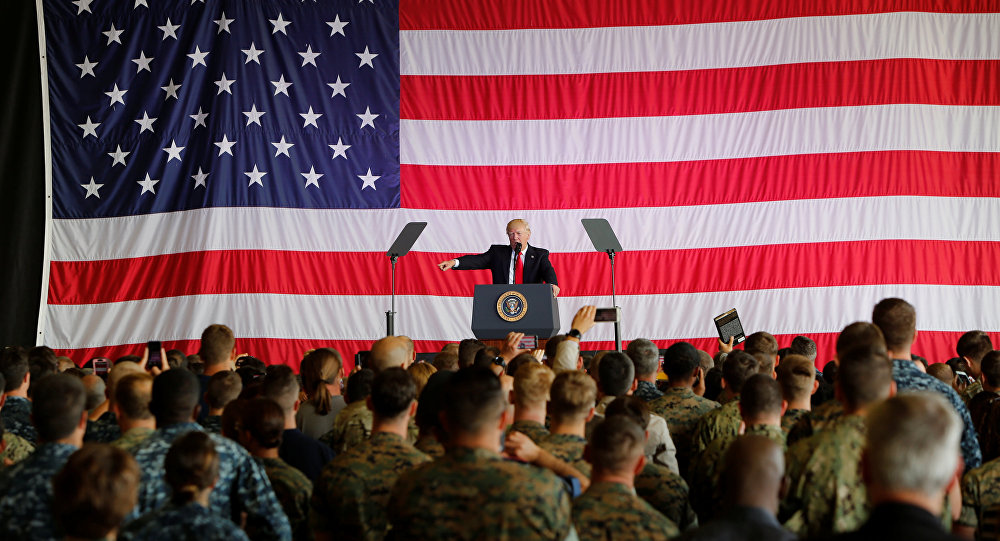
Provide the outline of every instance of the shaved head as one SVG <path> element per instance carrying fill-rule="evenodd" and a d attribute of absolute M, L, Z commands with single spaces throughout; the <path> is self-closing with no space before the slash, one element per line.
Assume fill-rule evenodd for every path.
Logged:
<path fill-rule="evenodd" d="M 415 350 L 413 341 L 409 338 L 405 336 L 389 336 L 376 341 L 371 348 L 371 359 L 373 367 L 377 372 L 390 368 L 395 367 L 407 368 L 415 357 Z"/>
<path fill-rule="evenodd" d="M 730 505 L 741 505 L 766 508 L 776 512 L 781 492 L 785 468 L 783 451 L 777 443 L 766 437 L 757 435 L 744 435 L 737 438 L 728 449 L 725 455 L 722 473 L 722 486 Z"/>

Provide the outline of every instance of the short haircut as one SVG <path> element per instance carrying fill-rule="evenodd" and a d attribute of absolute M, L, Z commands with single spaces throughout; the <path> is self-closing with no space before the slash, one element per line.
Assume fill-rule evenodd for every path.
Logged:
<path fill-rule="evenodd" d="M 407 412 L 410 406 L 418 396 L 416 383 L 410 373 L 400 367 L 393 367 L 379 372 L 375 377 L 372 387 L 371 400 L 373 413 L 383 419 L 394 419 Z"/>
<path fill-rule="evenodd" d="M 956 351 L 959 357 L 964 357 L 975 363 L 979 363 L 986 354 L 993 350 L 992 342 L 988 334 L 980 330 L 974 330 L 964 333 L 959 339 L 956 346 Z"/>
<path fill-rule="evenodd" d="M 752 354 L 758 363 L 758 373 L 770 376 L 774 373 L 775 367 L 775 356 L 762 352 L 757 352 Z"/>
<path fill-rule="evenodd" d="M 751 354 L 760 353 L 771 355 L 773 357 L 777 355 L 779 347 L 776 338 L 769 333 L 762 331 L 758 331 L 746 337 L 744 344 L 744 351 Z"/>
<path fill-rule="evenodd" d="M 242 380 L 239 375 L 232 371 L 226 370 L 217 373 L 211 376 L 207 384 L 205 401 L 211 409 L 223 409 L 225 405 L 234 400 L 239 396 L 242 390 Z"/>
<path fill-rule="evenodd" d="M 268 398 L 256 398 L 244 402 L 239 413 L 240 426 L 256 444 L 265 449 L 275 449 L 281 445 L 284 428 L 284 413 L 278 403 Z"/>
<path fill-rule="evenodd" d="M 523 366 L 527 364 L 541 364 L 533 354 L 529 353 L 520 353 L 508 362 L 505 371 L 506 374 L 512 377 L 516 376 L 518 370 Z"/>
<path fill-rule="evenodd" d="M 871 483 L 892 491 L 912 491 L 938 498 L 956 471 L 960 454 L 959 444 L 962 424 L 954 409 L 939 393 L 920 391 L 897 395 L 875 406 L 866 416 L 867 434 L 865 451 Z"/>
<path fill-rule="evenodd" d="M 947 363 L 936 363 L 931 365 L 927 369 L 927 373 L 932 376 L 951 386 L 955 377 L 954 371 Z"/>
<path fill-rule="evenodd" d="M 103 379 L 96 375 L 86 375 L 81 380 L 84 384 L 86 392 L 86 398 L 85 409 L 92 410 L 99 406 L 107 399 L 106 390 L 106 385 Z"/>
<path fill-rule="evenodd" d="M 219 324 L 214 324 L 207 327 L 202 333 L 200 347 L 198 354 L 205 365 L 206 366 L 215 366 L 220 365 L 228 361 L 235 347 L 235 339 L 233 331 L 225 325 Z"/>
<path fill-rule="evenodd" d="M 168 451 L 164 460 L 165 480 L 172 490 L 171 500 L 174 504 L 181 505 L 193 501 L 199 492 L 214 485 L 218 478 L 219 466 L 219 456 L 214 442 L 207 433 L 198 430 L 185 433 L 175 440 Z"/>
<path fill-rule="evenodd" d="M 485 347 L 485 344 L 477 339 L 471 338 L 462 340 L 459 344 L 459 350 L 458 355 L 459 359 L 458 364 L 459 368 L 471 366 L 474 362 L 476 354 L 479 350 Z"/>
<path fill-rule="evenodd" d="M 136 461 L 128 452 L 108 444 L 88 443 L 73 453 L 52 480 L 52 514 L 60 530 L 68 537 L 91 539 L 103 538 L 120 526 L 126 516 L 137 503 L 139 482 L 141 474 Z"/>
<path fill-rule="evenodd" d="M 136 362 L 124 362 L 113 365 L 108 373 L 107 382 L 107 388 L 108 396 L 114 396 L 117 384 L 127 375 L 138 374 L 145 374 L 146 372 Z"/>
<path fill-rule="evenodd" d="M 438 370 L 443 370 L 456 371 L 459 367 L 459 358 L 458 354 L 448 351 L 443 351 L 437 354 L 436 354 L 432 362 L 433 366 Z"/>
<path fill-rule="evenodd" d="M 707 372 L 715 367 L 715 361 L 713 357 L 704 350 L 698 350 L 700 367 L 701 367 L 703 372 Z"/>
<path fill-rule="evenodd" d="M 636 424 L 644 430 L 647 428 L 651 418 L 651 413 L 645 401 L 637 397 L 630 395 L 618 397 L 608 405 L 605 411 L 605 417 L 623 416 L 631 418 Z"/>
<path fill-rule="evenodd" d="M 413 379 L 416 386 L 416 395 L 418 396 L 427 382 L 431 375 L 432 375 L 438 371 L 433 364 L 426 362 L 418 362 L 411 364 L 407 371 Z"/>
<path fill-rule="evenodd" d="M 756 374 L 747 379 L 740 393 L 739 406 L 742 418 L 747 421 L 755 421 L 766 415 L 780 416 L 783 398 L 780 384 L 769 376 L 762 374 Z"/>
<path fill-rule="evenodd" d="M 551 387 L 549 407 L 548 411 L 553 420 L 561 421 L 565 420 L 569 421 L 585 419 L 590 410 L 595 406 L 597 394 L 597 386 L 593 379 L 582 371 L 563 371 L 553 379 Z"/>
<path fill-rule="evenodd" d="M 848 351 L 840 360 L 837 376 L 837 385 L 848 407 L 855 409 L 869 405 L 887 397 L 889 393 L 892 380 L 892 364 L 886 353 L 877 346 L 863 346 Z"/>
<path fill-rule="evenodd" d="M 59 373 L 58 366 L 55 356 L 50 348 L 44 346 L 40 346 L 31 349 L 28 354 L 29 362 L 29 371 L 31 375 L 29 384 L 28 393 L 29 398 L 32 397 L 37 384 L 40 380 L 47 376 Z"/>
<path fill-rule="evenodd" d="M 818 353 L 816 343 L 811 338 L 800 335 L 794 338 L 790 346 L 791 354 L 800 355 L 811 361 L 815 361 Z"/>
<path fill-rule="evenodd" d="M 330 348 L 318 348 L 306 354 L 300 365 L 300 372 L 302 379 L 303 387 L 318 415 L 326 415 L 332 411 L 332 396 L 327 386 L 337 383 L 342 373 L 343 362 L 340 354 L 337 350 Z"/>
<path fill-rule="evenodd" d="M 995 388 L 1000 387 L 1000 351 L 995 350 L 986 354 L 981 361 L 981 368 L 984 379 L 990 386 Z"/>
<path fill-rule="evenodd" d="M 599 366 L 599 376 L 600 387 L 604 394 L 610 396 L 621 396 L 626 394 L 631 387 L 634 377 L 634 367 L 632 362 L 625 354 L 617 352 L 611 352 L 606 354 L 601 358 Z"/>
<path fill-rule="evenodd" d="M 21 386 L 25 376 L 29 371 L 29 366 L 27 352 L 25 349 L 18 346 L 6 347 L 0 355 L 0 373 L 3 373 L 6 381 L 4 388 L 4 392 L 10 392 L 16 390 Z"/>
<path fill-rule="evenodd" d="M 912 344 L 916 330 L 916 313 L 914 307 L 905 300 L 898 298 L 887 298 L 876 304 L 873 310 L 872 322 L 883 332 L 887 349 L 895 351 L 904 348 Z"/>
<path fill-rule="evenodd" d="M 686 342 L 677 342 L 666 349 L 664 353 L 663 370 L 670 381 L 682 380 L 691 376 L 695 370 L 700 364 L 700 355 L 698 350 L 692 345 Z"/>
<path fill-rule="evenodd" d="M 171 349 L 166 352 L 168 365 L 172 369 L 186 369 L 187 365 L 187 358 L 183 351 L 176 349 Z"/>
<path fill-rule="evenodd" d="M 158 427 L 167 426 L 190 421 L 199 402 L 201 393 L 200 383 L 197 376 L 190 372 L 182 370 L 168 370 L 155 377 L 152 387 L 150 409 L 156 419 Z"/>
<path fill-rule="evenodd" d="M 838 358 L 851 349 L 871 345 L 886 348 L 886 342 L 882 330 L 876 325 L 872 323 L 858 321 L 847 325 L 840 333 L 836 341 L 835 348 Z"/>
<path fill-rule="evenodd" d="M 151 400 L 153 377 L 145 372 L 125 375 L 115 386 L 115 404 L 124 417 L 137 420 L 151 419 L 152 415 L 149 408 Z"/>
<path fill-rule="evenodd" d="M 517 227 L 522 226 L 526 230 L 530 232 L 530 225 L 525 219 L 517 218 L 517 219 L 510 220 L 506 226 L 505 231 L 508 232 Z"/>
<path fill-rule="evenodd" d="M 267 371 L 263 379 L 262 392 L 262 396 L 272 399 L 280 405 L 285 412 L 293 411 L 296 402 L 299 397 L 300 386 L 297 378 L 291 368 L 286 365 L 272 365 Z"/>
<path fill-rule="evenodd" d="M 399 336 L 387 336 L 375 341 L 372 345 L 370 355 L 371 366 L 376 372 L 393 367 L 402 367 L 412 360 L 414 355 L 414 345 L 412 340 L 405 336 L 397 335 Z"/>
<path fill-rule="evenodd" d="M 722 373 L 722 377 L 728 389 L 734 393 L 739 393 L 747 379 L 758 372 L 759 363 L 754 356 L 744 351 L 738 350 L 734 350 L 727 357 L 723 364 Z"/>
<path fill-rule="evenodd" d="M 374 371 L 366 368 L 358 371 L 350 375 L 347 382 L 345 392 L 345 402 L 350 403 L 366 399 L 371 393 L 372 384 L 375 376 Z"/>
<path fill-rule="evenodd" d="M 449 424 L 448 429 L 455 432 L 467 434 L 478 434 L 488 427 L 495 426 L 505 408 L 505 402 L 500 382 L 490 369 L 472 366 L 461 369 L 446 383 L 444 413 Z"/>
<path fill-rule="evenodd" d="M 595 427 L 588 442 L 589 458 L 595 470 L 607 472 L 619 472 L 624 473 L 631 470 L 639 458 L 644 453 L 645 439 L 645 431 L 629 416 L 617 415 L 607 417 Z"/>
<path fill-rule="evenodd" d="M 445 397 L 444 388 L 457 371 L 439 371 L 432 375 L 418 398 L 418 406 L 415 418 L 415 422 L 422 432 L 434 429 L 440 428 L 440 414 L 443 410 Z"/>
<path fill-rule="evenodd" d="M 527 407 L 544 405 L 550 398 L 550 388 L 553 383 L 555 375 L 552 369 L 539 363 L 530 363 L 522 366 L 514 376 L 513 386 L 515 401 L 515 405 Z"/>
<path fill-rule="evenodd" d="M 630 342 L 626 350 L 626 354 L 633 361 L 636 377 L 646 377 L 657 374 L 659 366 L 659 348 L 651 341 L 647 339 L 635 339 Z"/>
<path fill-rule="evenodd" d="M 783 397 L 789 401 L 802 399 L 811 395 L 816 377 L 816 372 L 813 361 L 804 356 L 796 354 L 790 354 L 776 367 L 777 381 L 781 387 Z"/>
<path fill-rule="evenodd" d="M 69 437 L 80 424 L 86 402 L 86 391 L 83 384 L 79 378 L 65 374 L 54 374 L 42 379 L 35 388 L 35 393 L 33 397 L 31 418 L 37 430 L 39 442 L 52 442 Z"/>
<path fill-rule="evenodd" d="M 500 355 L 500 350 L 493 346 L 488 346 L 478 350 L 473 363 L 475 366 L 479 366 L 487 368 L 491 368 L 495 364 L 494 362 Z"/>

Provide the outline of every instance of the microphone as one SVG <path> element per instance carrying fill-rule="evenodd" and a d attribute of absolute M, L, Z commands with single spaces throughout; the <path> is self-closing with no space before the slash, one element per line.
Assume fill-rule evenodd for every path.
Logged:
<path fill-rule="evenodd" d="M 522 249 L 522 245 L 520 242 L 516 242 L 514 248 L 515 253 L 520 253 Z"/>

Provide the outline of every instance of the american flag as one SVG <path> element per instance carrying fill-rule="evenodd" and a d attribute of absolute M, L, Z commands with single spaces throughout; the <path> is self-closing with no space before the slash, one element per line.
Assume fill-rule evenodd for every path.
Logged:
<path fill-rule="evenodd" d="M 221 321 L 235 329 L 239 348 L 272 362 L 296 363 L 305 349 L 330 344 L 348 356 L 384 333 L 391 270 L 384 252 L 405 223 L 419 219 L 430 225 L 398 267 L 397 332 L 414 337 L 421 352 L 470 336 L 472 285 L 490 282 L 488 271 L 439 272 L 435 262 L 505 242 L 503 227 L 511 218 L 526 217 L 533 229 L 532 244 L 550 249 L 563 291 L 559 300 L 565 329 L 579 305 L 611 305 L 608 257 L 593 251 L 579 219 L 607 217 L 626 250 L 615 260 L 624 338 L 649 337 L 663 346 L 682 338 L 714 351 L 714 316 L 737 306 L 747 331 L 768 330 L 785 346 L 796 333 L 816 338 L 826 361 L 837 332 L 850 321 L 867 320 L 878 299 L 900 295 L 918 308 L 917 353 L 945 361 L 961 331 L 983 328 L 1000 343 L 1000 281 L 993 269 L 1000 256 L 1000 14 L 996 1 L 692 2 L 578 0 L 226 1 L 199 0 L 45 0 L 43 5 L 52 172 L 47 304 L 41 308 L 41 341 L 77 359 L 131 352 L 151 338 L 193 353 L 203 327 Z M 586 336 L 584 349 L 609 348 L 613 330 L 600 326 Z"/>

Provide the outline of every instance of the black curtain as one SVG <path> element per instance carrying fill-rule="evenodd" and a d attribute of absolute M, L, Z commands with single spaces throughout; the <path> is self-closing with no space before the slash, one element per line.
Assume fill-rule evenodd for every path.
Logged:
<path fill-rule="evenodd" d="M 4 1 L 5 26 L 0 42 L 5 43 L 0 59 L 0 94 L 3 98 L 0 102 L 0 255 L 5 260 L 0 271 L 0 344 L 35 345 L 41 286 L 45 215 L 45 189 L 41 82 L 35 2 L 31 0 Z"/>

